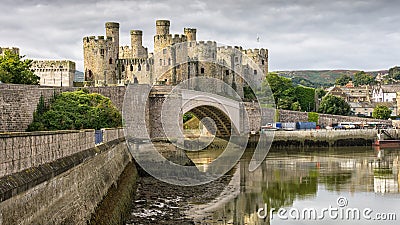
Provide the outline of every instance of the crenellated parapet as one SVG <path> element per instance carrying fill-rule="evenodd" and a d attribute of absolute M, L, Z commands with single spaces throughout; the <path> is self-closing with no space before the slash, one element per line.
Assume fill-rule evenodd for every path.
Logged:
<path fill-rule="evenodd" d="M 15 47 L 0 47 L 0 56 L 3 56 L 5 52 L 9 51 L 10 52 L 14 54 L 20 55 L 19 54 L 19 48 Z"/>

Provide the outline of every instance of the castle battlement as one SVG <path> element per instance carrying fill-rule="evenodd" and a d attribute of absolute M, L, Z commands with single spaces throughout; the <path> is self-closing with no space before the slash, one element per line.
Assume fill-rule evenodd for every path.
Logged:
<path fill-rule="evenodd" d="M 107 41 L 112 41 L 112 37 L 99 36 L 95 37 L 97 36 L 87 36 L 89 37 L 84 37 L 83 40 L 85 42 L 92 42 Z"/>
<path fill-rule="evenodd" d="M 152 65 L 154 64 L 154 60 L 149 58 L 148 59 L 140 58 L 135 58 L 131 59 L 119 59 L 118 62 L 120 65 L 128 66 L 126 65 L 136 65 L 140 64 L 143 65 L 147 64 Z"/>
<path fill-rule="evenodd" d="M 212 47 L 216 48 L 217 47 L 217 43 L 214 41 L 199 41 L 194 43 L 196 43 L 196 46 L 203 47 Z"/>
<path fill-rule="evenodd" d="M 5 55 L 3 54 L 7 51 L 11 51 L 9 52 L 19 55 L 19 48 L 15 47 L 0 47 L 0 56 Z"/>
<path fill-rule="evenodd" d="M 241 47 L 235 46 L 221 46 L 217 48 L 217 52 L 220 53 L 226 54 L 227 53 L 233 53 L 241 51 Z"/>
<path fill-rule="evenodd" d="M 259 49 L 255 48 L 257 49 L 249 49 L 243 50 L 243 53 L 246 54 L 253 54 L 253 55 L 255 54 L 264 55 L 268 54 L 268 50 L 266 49 L 262 49 L 264 48 Z"/>

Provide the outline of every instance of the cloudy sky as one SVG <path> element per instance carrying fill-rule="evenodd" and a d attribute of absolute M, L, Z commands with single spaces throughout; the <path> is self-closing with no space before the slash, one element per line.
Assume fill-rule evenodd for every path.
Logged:
<path fill-rule="evenodd" d="M 363 1 L 349 0 L 328 1 L 324 0 L 248 0 L 218 1 L 214 0 L 196 1 L 175 0 L 167 1 L 134 0 L 127 1 L 117 0 L 113 1 L 99 0 L 2 0 L 0 18 L 0 46 L 15 46 L 20 48 L 22 54 L 34 59 L 69 59 L 77 62 L 77 69 L 83 71 L 82 37 L 93 35 L 104 35 L 104 23 L 108 21 L 120 22 L 120 44 L 129 45 L 129 29 L 141 29 L 144 33 L 144 45 L 152 50 L 156 19 L 171 19 L 171 33 L 183 33 L 183 27 L 197 28 L 197 40 L 213 40 L 226 45 L 239 45 L 245 48 L 269 48 L 269 56 L 270 70 L 331 69 L 350 69 L 373 70 L 387 69 L 400 64 L 400 1 L 392 0 L 367 0 Z"/>

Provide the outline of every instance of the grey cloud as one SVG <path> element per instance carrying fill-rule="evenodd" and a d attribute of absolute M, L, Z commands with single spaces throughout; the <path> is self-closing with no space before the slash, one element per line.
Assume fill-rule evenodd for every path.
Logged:
<path fill-rule="evenodd" d="M 151 49 L 156 19 L 171 19 L 171 32 L 182 33 L 184 27 L 194 27 L 198 29 L 198 39 L 211 40 L 230 45 L 241 45 L 246 48 L 264 47 L 270 49 L 270 66 L 271 70 L 296 69 L 327 69 L 342 68 L 370 70 L 375 69 L 386 69 L 399 63 L 400 53 L 400 33 L 398 28 L 400 3 L 388 0 L 378 1 L 371 0 L 359 1 L 294 0 L 288 1 L 239 0 L 235 1 L 186 1 L 182 0 L 162 1 L 141 0 L 137 1 L 84 1 L 79 0 L 64 1 L 58 0 L 39 1 L 5 0 L 2 4 L 2 14 L 0 14 L 0 46 L 17 46 L 21 48 L 21 52 L 32 58 L 66 58 L 78 62 L 78 69 L 82 69 L 82 37 L 92 35 L 104 35 L 104 22 L 109 21 L 117 21 L 121 23 L 121 44 L 129 45 L 129 29 L 140 29 L 144 31 L 144 44 Z M 255 40 L 260 36 L 260 44 Z"/>

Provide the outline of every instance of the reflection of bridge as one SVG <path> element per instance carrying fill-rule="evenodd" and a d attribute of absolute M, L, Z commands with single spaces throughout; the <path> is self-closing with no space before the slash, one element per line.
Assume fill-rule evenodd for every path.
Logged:
<path fill-rule="evenodd" d="M 124 112 L 129 125 L 137 127 L 131 129 L 138 130 L 146 126 L 148 135 L 140 132 L 134 135 L 138 138 L 165 138 L 165 133 L 171 128 L 170 132 L 177 132 L 177 124 L 182 131 L 182 117 L 184 113 L 191 112 L 200 120 L 209 117 L 213 120 L 203 120 L 202 122 L 211 133 L 215 132 L 216 136 L 221 137 L 229 136 L 233 133 L 240 134 L 244 134 L 249 133 L 249 123 L 244 103 L 230 98 L 215 94 L 191 90 L 177 89 L 173 90 L 171 86 L 157 86 L 152 88 L 148 85 L 132 85 L 128 87 L 125 97 L 124 108 Z M 251 113 L 257 113 L 255 109 Z"/>

